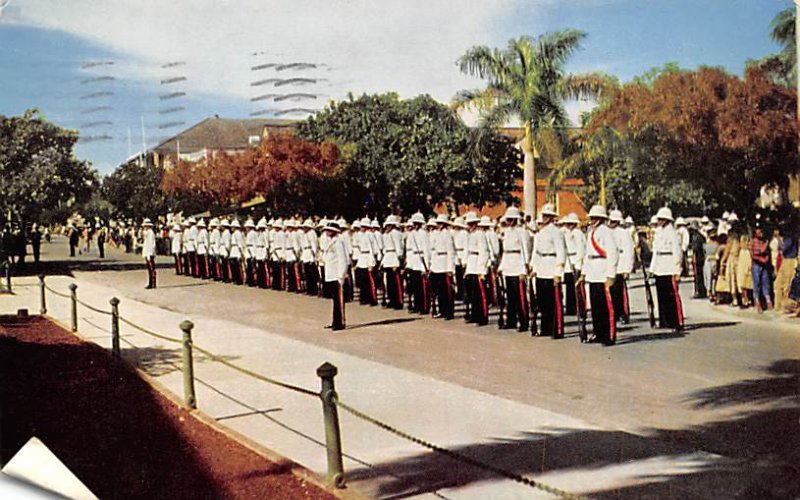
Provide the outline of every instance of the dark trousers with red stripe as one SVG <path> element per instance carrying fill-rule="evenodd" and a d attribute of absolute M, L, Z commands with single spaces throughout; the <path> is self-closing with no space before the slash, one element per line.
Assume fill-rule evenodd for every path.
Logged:
<path fill-rule="evenodd" d="M 306 291 L 308 295 L 314 296 L 318 295 L 319 287 L 318 289 L 320 275 L 316 264 L 312 262 L 307 262 L 303 264 L 306 286 Z"/>
<path fill-rule="evenodd" d="M 362 271 L 363 289 L 362 294 L 366 294 L 363 299 L 362 303 L 373 306 L 378 305 L 378 298 L 377 294 L 378 286 L 375 279 L 375 275 L 371 269 L 363 269 Z"/>
<path fill-rule="evenodd" d="M 443 318 L 449 320 L 454 318 L 454 293 L 451 275 L 448 273 L 431 273 L 430 278 L 431 287 L 433 294 L 435 294 L 440 313 Z"/>
<path fill-rule="evenodd" d="M 536 283 L 537 297 L 539 301 L 539 309 L 541 321 L 540 335 L 547 335 L 556 338 L 563 338 L 564 333 L 563 316 L 563 310 L 561 292 L 561 286 L 555 286 L 553 278 L 542 278 L 536 277 Z"/>
<path fill-rule="evenodd" d="M 388 268 L 383 270 L 386 287 L 386 291 L 388 300 L 388 307 L 399 310 L 403 309 L 403 291 L 402 280 L 399 269 L 395 268 Z"/>
<path fill-rule="evenodd" d="M 177 254 L 173 254 L 175 263 L 175 269 L 176 275 L 181 275 L 182 273 L 182 262 L 181 255 L 176 253 Z"/>
<path fill-rule="evenodd" d="M 616 330 L 615 313 L 610 294 L 604 283 L 589 283 L 589 297 L 591 305 L 591 310 L 593 333 L 597 340 L 609 345 L 615 343 L 616 339 Z"/>
<path fill-rule="evenodd" d="M 209 279 L 209 258 L 208 254 L 199 254 L 197 255 L 199 271 L 198 272 L 198 277 L 205 279 Z"/>
<path fill-rule="evenodd" d="M 466 318 L 468 322 L 472 322 L 481 325 L 488 325 L 488 304 L 484 280 L 480 279 L 478 275 L 471 274 L 465 276 L 465 285 L 466 301 L 468 306 Z"/>
<path fill-rule="evenodd" d="M 518 326 L 519 331 L 527 331 L 529 327 L 529 310 L 525 280 L 517 276 L 509 276 L 505 278 L 505 286 L 507 310 L 506 327 L 511 328 Z"/>
<path fill-rule="evenodd" d="M 197 268 L 197 256 L 196 252 L 192 251 L 193 252 L 187 252 L 187 264 L 188 268 L 186 274 L 193 277 L 198 277 Z"/>
<path fill-rule="evenodd" d="M 148 274 L 148 288 L 156 288 L 156 276 L 155 257 L 150 257 L 145 258 L 146 267 Z"/>
<path fill-rule="evenodd" d="M 265 260 L 256 259 L 256 285 L 260 288 L 265 289 L 268 287 L 267 272 L 267 264 Z"/>
<path fill-rule="evenodd" d="M 325 295 L 331 297 L 333 302 L 332 321 L 332 326 L 333 330 L 340 330 L 345 328 L 345 316 L 343 290 L 342 285 L 337 281 L 325 281 L 323 286 Z"/>
<path fill-rule="evenodd" d="M 670 274 L 665 276 L 655 276 L 655 280 L 658 303 L 659 319 L 659 328 L 683 329 L 684 325 L 682 305 L 680 297 L 678 293 L 678 286 L 677 279 Z"/>
<path fill-rule="evenodd" d="M 576 297 L 575 274 L 571 272 L 567 272 L 564 274 L 565 298 L 565 303 L 564 314 L 566 315 L 573 316 L 577 314 Z"/>
<path fill-rule="evenodd" d="M 615 315 L 615 319 L 621 320 L 623 324 L 628 324 L 630 320 L 629 299 L 626 278 L 621 274 L 617 274 L 613 284 L 610 289 Z"/>
<path fill-rule="evenodd" d="M 465 289 L 464 281 L 464 277 L 465 267 L 457 265 L 455 269 L 456 291 L 456 298 L 464 302 L 465 298 L 464 287 Z"/>
<path fill-rule="evenodd" d="M 243 284 L 242 265 L 239 258 L 232 257 L 228 259 L 228 263 L 230 270 L 231 276 L 230 281 L 237 285 Z"/>

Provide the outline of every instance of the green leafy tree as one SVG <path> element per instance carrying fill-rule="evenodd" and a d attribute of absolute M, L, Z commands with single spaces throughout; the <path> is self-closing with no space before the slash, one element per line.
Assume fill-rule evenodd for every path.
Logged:
<path fill-rule="evenodd" d="M 9 215 L 23 222 L 54 222 L 45 218 L 49 215 L 67 213 L 87 200 L 98 186 L 98 175 L 87 162 L 79 160 L 74 156 L 73 148 L 78 139 L 77 133 L 60 127 L 48 121 L 36 109 L 25 111 L 23 116 L 10 117 L 0 116 L 0 198 L 0 207 L 5 218 Z"/>
<path fill-rule="evenodd" d="M 534 150 L 543 148 L 541 132 L 545 130 L 565 130 L 568 125 L 568 118 L 564 108 L 565 101 L 572 98 L 594 98 L 603 93 L 606 88 L 616 85 L 614 79 L 599 73 L 572 75 L 565 72 L 565 64 L 586 36 L 584 32 L 572 29 L 544 34 L 536 38 L 525 36 L 510 40 L 505 50 L 483 46 L 477 46 L 470 49 L 457 61 L 462 72 L 488 80 L 487 86 L 483 89 L 463 91 L 456 96 L 454 103 L 458 108 L 473 106 L 481 111 L 484 125 L 498 127 L 512 119 L 518 119 L 524 128 L 525 134 L 524 193 L 524 208 L 527 213 L 535 213 L 537 209 L 536 189 L 537 181 L 537 170 L 534 163 Z"/>
<path fill-rule="evenodd" d="M 347 157 L 339 178 L 340 188 L 335 192 L 342 215 L 353 217 L 365 214 L 384 215 L 394 211 L 405 215 L 418 210 L 429 213 L 440 203 L 482 205 L 488 203 L 511 200 L 510 193 L 518 176 L 519 156 L 510 140 L 499 136 L 494 130 L 481 134 L 466 127 L 454 111 L 425 94 L 409 100 L 400 100 L 395 93 L 350 97 L 344 101 L 331 103 L 328 107 L 298 126 L 298 134 L 305 139 L 320 143 L 330 139 L 335 142 Z"/>
<path fill-rule="evenodd" d="M 134 160 L 120 165 L 110 174 L 104 178 L 102 186 L 103 197 L 113 206 L 115 217 L 128 218 L 139 220 L 145 217 L 153 218 L 168 211 L 169 205 L 168 200 L 162 193 L 160 187 L 163 171 L 151 162 Z"/>

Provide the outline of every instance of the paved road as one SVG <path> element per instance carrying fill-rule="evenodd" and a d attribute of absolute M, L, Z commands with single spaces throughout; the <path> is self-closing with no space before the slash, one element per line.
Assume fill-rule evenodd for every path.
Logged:
<path fill-rule="evenodd" d="M 616 347 L 579 344 L 574 323 L 567 323 L 568 338 L 558 341 L 474 326 L 355 305 L 348 307 L 348 330 L 334 334 L 321 326 L 329 322 L 329 303 L 315 298 L 195 281 L 160 269 L 158 290 L 144 291 L 144 270 L 128 270 L 135 257 L 111 251 L 116 271 L 75 271 L 81 297 L 103 305 L 112 293 L 123 299 L 123 314 L 161 332 L 177 333 L 176 323 L 187 316 L 197 322 L 196 342 L 260 372 L 315 388 L 314 367 L 329 359 L 340 367 L 339 394 L 362 409 L 404 429 L 477 458 L 573 492 L 612 497 L 733 497 L 796 496 L 800 491 L 797 395 L 800 384 L 800 326 L 775 315 L 734 314 L 688 299 L 689 284 L 682 286 L 689 334 L 679 338 L 649 328 L 642 313 L 634 315 L 634 324 L 622 330 Z M 527 497 L 531 489 L 429 454 L 416 446 L 343 415 L 343 431 L 351 482 L 358 490 L 385 497 L 430 493 L 454 498 Z M 197 373 L 214 388 L 199 388 L 200 409 L 317 471 L 324 470 L 324 457 L 314 440 L 321 440 L 318 401 L 303 403 L 280 391 L 267 391 L 216 363 L 201 362 Z M 130 331 L 128 339 L 148 348 L 135 354 L 145 367 L 179 393 L 180 377 L 171 364 L 178 359 L 175 350 Z M 254 409 L 282 409 L 265 415 L 226 418 L 250 411 L 213 390 L 229 394 Z M 643 292 L 638 281 L 630 289 L 634 312 L 643 310 Z M 45 246 L 44 259 L 62 260 L 64 244 Z M 35 300 L 35 289 L 21 287 L 15 302 Z M 103 343 L 108 336 L 82 323 L 81 331 Z M 66 304 L 53 305 L 51 315 L 67 318 Z M 50 280 L 66 290 L 67 278 Z M 102 327 L 104 318 L 85 318 Z"/>

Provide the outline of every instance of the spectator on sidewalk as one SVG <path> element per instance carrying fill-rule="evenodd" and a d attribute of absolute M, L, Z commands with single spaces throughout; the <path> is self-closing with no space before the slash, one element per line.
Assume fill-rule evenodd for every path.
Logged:
<path fill-rule="evenodd" d="M 74 226 L 71 223 L 68 227 L 68 235 L 70 251 L 70 257 L 75 257 L 75 251 L 79 244 L 80 233 L 78 229 Z"/>
<path fill-rule="evenodd" d="M 782 241 L 780 249 L 781 262 L 778 268 L 775 283 L 775 306 L 777 311 L 785 311 L 788 307 L 793 308 L 792 300 L 788 297 L 790 286 L 798 264 L 798 254 L 799 240 L 797 230 L 793 231 L 787 226 L 783 231 Z"/>
<path fill-rule="evenodd" d="M 717 239 L 716 230 L 709 227 L 704 245 L 703 246 L 703 255 L 706 257 L 702 268 L 704 286 L 708 294 L 713 301 L 716 294 L 714 287 L 715 284 L 713 278 L 717 268 L 719 243 Z"/>
<path fill-rule="evenodd" d="M 31 236 L 31 243 L 34 260 L 34 263 L 39 263 L 40 259 L 40 253 L 42 234 L 40 228 L 37 224 L 33 224 Z"/>
<path fill-rule="evenodd" d="M 737 276 L 736 280 L 739 294 L 741 298 L 741 308 L 747 308 L 752 305 L 751 300 L 753 286 L 752 269 L 752 260 L 749 252 L 744 250 L 749 248 L 750 238 L 744 233 L 740 239 L 740 248 L 743 250 L 739 252 L 739 257 L 737 267 Z"/>
<path fill-rule="evenodd" d="M 762 227 L 757 224 L 754 230 L 753 237 L 749 248 L 752 261 L 753 296 L 759 313 L 765 308 L 769 310 L 773 309 L 772 298 L 772 293 L 771 258 L 769 246 L 769 242 L 765 239 Z"/>

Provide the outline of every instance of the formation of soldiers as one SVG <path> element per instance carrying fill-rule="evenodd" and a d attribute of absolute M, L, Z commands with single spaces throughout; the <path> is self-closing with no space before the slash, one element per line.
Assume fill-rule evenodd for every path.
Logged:
<path fill-rule="evenodd" d="M 172 225 L 169 236 L 177 274 L 247 286 L 327 297 L 333 300 L 332 330 L 345 329 L 345 303 L 358 298 L 360 304 L 398 309 L 448 320 L 455 319 L 456 302 L 463 302 L 465 321 L 487 326 L 491 308 L 497 308 L 499 327 L 563 339 L 565 315 L 578 316 L 582 341 L 615 344 L 617 324 L 630 322 L 627 281 L 634 268 L 636 231 L 632 220 L 598 205 L 591 208 L 587 228 L 573 212 L 560 219 L 552 203 L 544 205 L 535 224 L 526 224 L 518 208 L 509 207 L 498 223 L 470 212 L 452 219 L 445 213 L 428 219 L 416 212 L 405 223 L 392 214 L 382 222 L 364 218 L 349 224 L 343 219 L 301 220 L 291 219 L 248 219 L 242 224 L 238 219 L 214 218 L 208 220 L 190 218 Z M 684 253 L 669 207 L 658 210 L 649 273 L 655 276 L 661 327 L 681 331 L 684 325 L 678 285 Z M 151 222 L 145 221 L 143 253 L 152 272 L 148 287 L 155 287 L 154 238 Z M 585 323 L 591 315 L 591 336 Z"/>

